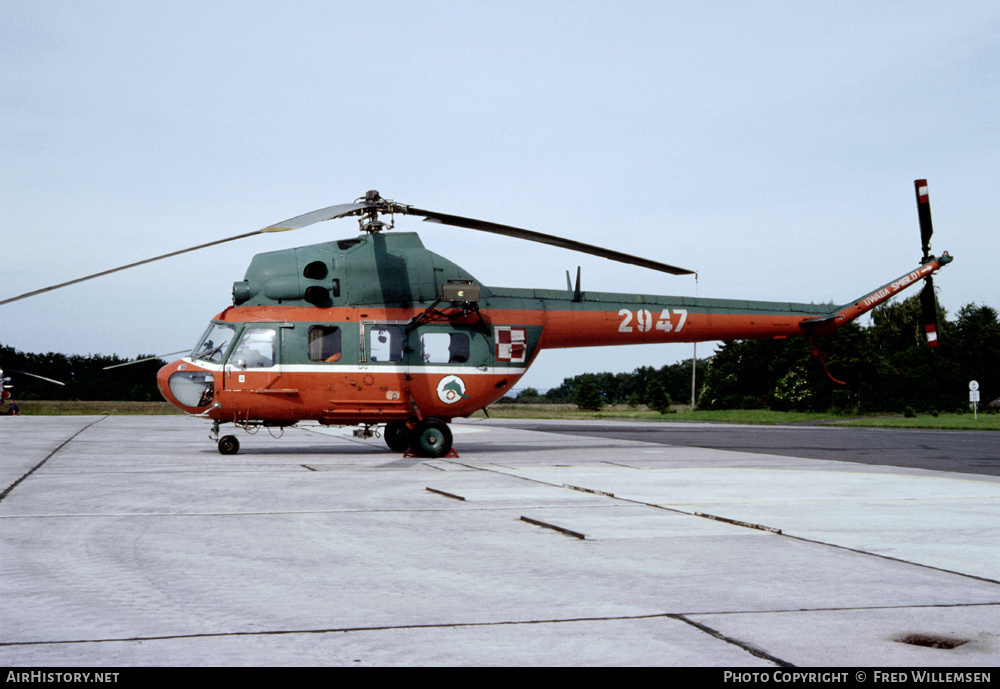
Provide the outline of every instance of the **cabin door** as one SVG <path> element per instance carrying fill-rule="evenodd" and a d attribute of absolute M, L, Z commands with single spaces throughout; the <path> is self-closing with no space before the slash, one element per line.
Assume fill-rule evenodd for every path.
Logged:
<path fill-rule="evenodd" d="M 259 391 L 271 388 L 281 376 L 280 357 L 280 329 L 271 325 L 266 326 L 250 325 L 243 330 L 224 367 L 223 385 L 226 390 L 239 391 Z"/>

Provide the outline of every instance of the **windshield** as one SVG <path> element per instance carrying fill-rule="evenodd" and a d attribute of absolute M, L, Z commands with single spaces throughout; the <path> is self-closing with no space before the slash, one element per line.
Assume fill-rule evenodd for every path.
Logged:
<path fill-rule="evenodd" d="M 206 361 L 212 363 L 221 363 L 228 347 L 232 342 L 236 327 L 235 325 L 219 323 L 212 323 L 190 355 L 193 359 Z"/>

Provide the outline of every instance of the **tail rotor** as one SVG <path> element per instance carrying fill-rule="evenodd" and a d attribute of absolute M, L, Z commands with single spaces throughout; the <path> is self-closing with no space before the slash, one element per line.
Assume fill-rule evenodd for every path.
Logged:
<path fill-rule="evenodd" d="M 923 256 L 920 264 L 925 264 L 935 259 L 930 252 L 930 242 L 933 230 L 929 200 L 927 179 L 919 179 L 914 182 L 916 195 L 921 234 Z M 928 346 L 933 347 L 940 346 L 938 335 L 939 330 L 937 300 L 934 288 L 932 274 L 925 278 L 925 284 L 920 295 L 924 327 Z"/>

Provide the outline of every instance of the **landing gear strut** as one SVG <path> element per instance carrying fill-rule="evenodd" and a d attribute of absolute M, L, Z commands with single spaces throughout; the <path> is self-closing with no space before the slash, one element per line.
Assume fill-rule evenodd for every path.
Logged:
<path fill-rule="evenodd" d="M 223 436 L 220 440 L 219 434 L 220 426 L 219 421 L 215 421 L 210 432 L 210 439 L 216 442 L 220 453 L 224 455 L 232 455 L 238 452 L 240 445 L 238 439 L 232 435 Z"/>

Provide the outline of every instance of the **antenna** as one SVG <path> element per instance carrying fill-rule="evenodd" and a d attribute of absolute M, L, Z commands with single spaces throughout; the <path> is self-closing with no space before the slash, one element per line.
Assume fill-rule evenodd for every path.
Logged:
<path fill-rule="evenodd" d="M 696 407 L 696 377 L 697 355 L 697 344 L 696 340 L 693 344 L 693 348 L 691 376 L 691 410 L 694 411 Z M 697 300 L 698 294 L 698 272 L 694 271 L 695 285 L 695 297 Z"/>

